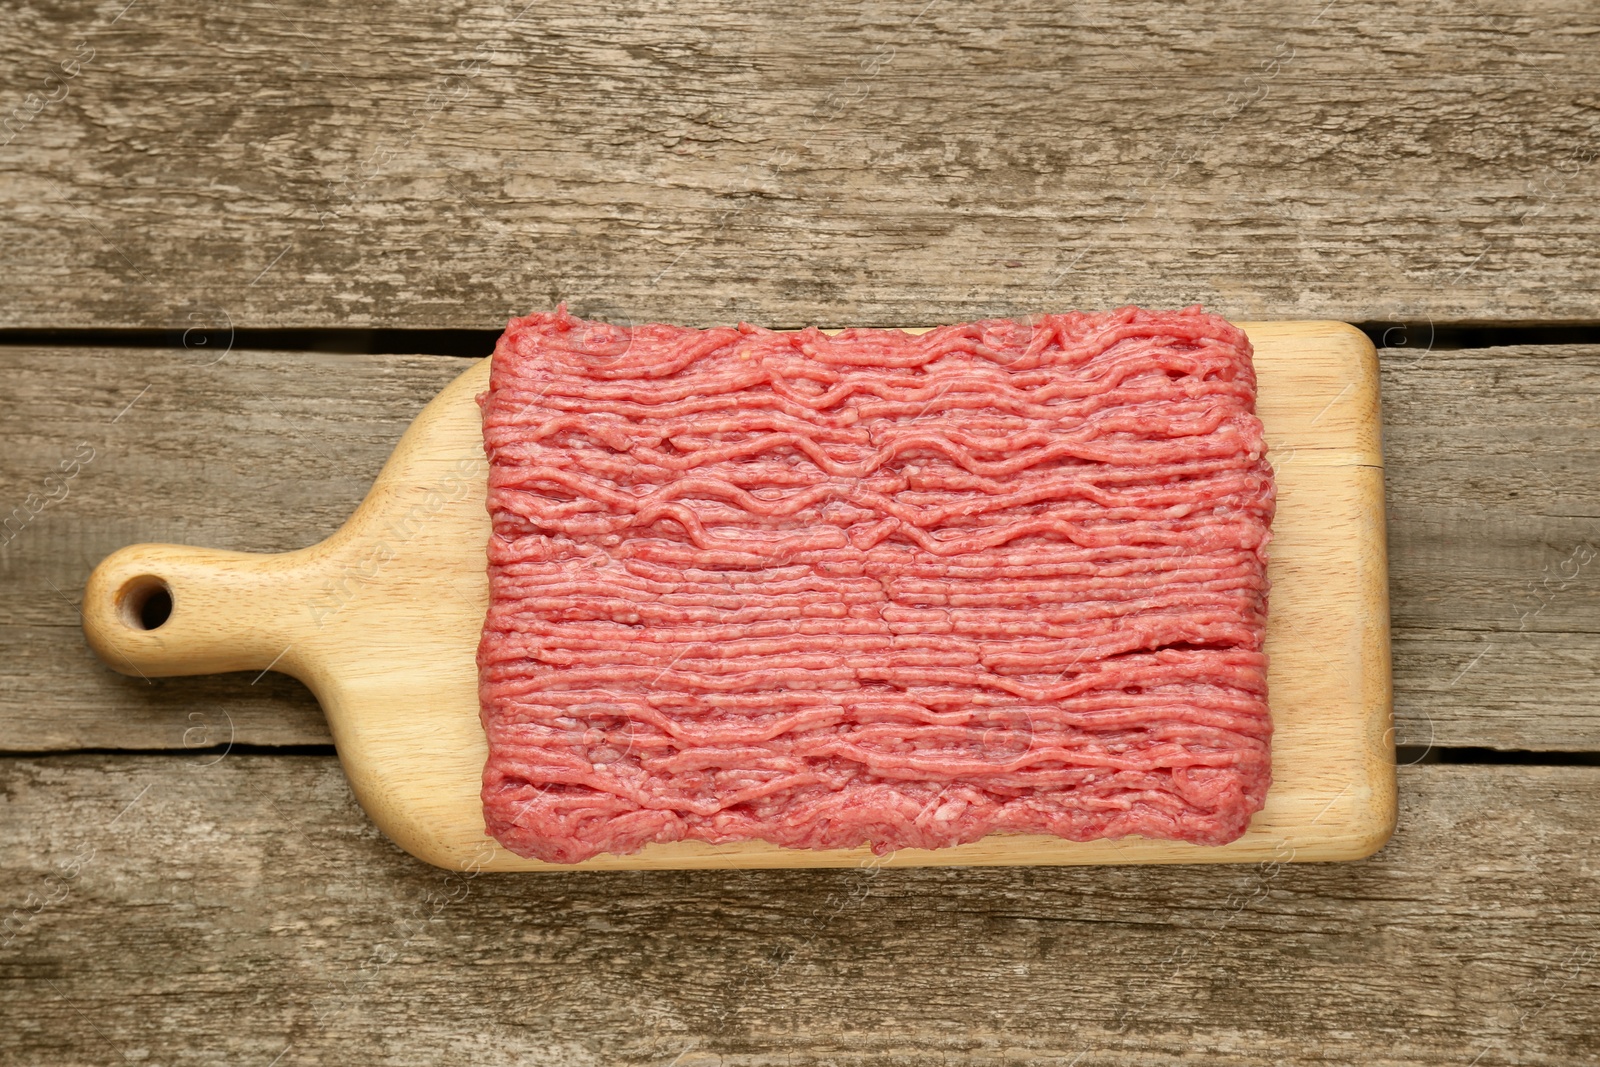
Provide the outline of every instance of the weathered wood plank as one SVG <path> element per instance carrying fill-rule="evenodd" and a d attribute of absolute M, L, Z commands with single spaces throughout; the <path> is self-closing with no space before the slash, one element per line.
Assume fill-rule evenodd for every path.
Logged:
<path fill-rule="evenodd" d="M 12 326 L 383 325 L 495 327 L 508 315 L 567 298 L 582 312 L 700 324 L 742 317 L 775 325 L 948 321 L 1049 307 L 1203 301 L 1236 318 L 1593 320 L 1600 311 L 1599 33 L 1584 0 L 1553 0 L 1513 9 L 1461 0 L 1416 9 L 1372 0 L 1216 4 L 1174 19 L 1166 3 L 932 2 L 764 4 L 738 11 L 710 1 L 622 8 L 612 3 L 384 5 L 253 2 L 229 6 L 76 1 L 23 6 L 0 23 L 0 115 L 1 324 Z"/>
<path fill-rule="evenodd" d="M 331 758 L 81 756 L 0 762 L 0 903 L 8 920 L 0 952 L 8 1025 L 0 1030 L 0 1062 L 340 1062 L 424 1063 L 445 1059 L 562 1064 L 924 1063 L 948 1057 L 979 1063 L 1176 1063 L 1577 1064 L 1600 1056 L 1600 884 L 1590 856 L 1600 801 L 1600 769 L 1424 765 L 1403 773 L 1401 822 L 1393 843 L 1371 860 L 1352 864 L 1161 868 L 694 872 L 473 877 L 430 869 L 398 852 L 368 826 Z"/>
<path fill-rule="evenodd" d="M 463 367 L 452 359 L 231 352 L 213 366 L 214 352 L 0 349 L 13 405 L 0 428 L 0 500 L 19 508 L 86 441 L 96 452 L 67 487 L 67 499 L 45 509 L 0 550 L 0 749 L 29 750 L 83 747 L 175 748 L 187 742 L 320 743 L 329 740 L 320 712 L 299 685 L 279 676 L 128 680 L 97 663 L 82 640 L 74 599 L 95 562 L 124 543 L 163 540 L 255 551 L 282 551 L 313 543 L 344 522 L 414 414 Z M 1600 535 L 1600 347 L 1541 346 L 1385 356 L 1384 395 L 1398 739 L 1401 743 L 1579 750 L 1600 748 L 1600 559 L 1581 565 Z"/>
<path fill-rule="evenodd" d="M 1507 748 L 1600 747 L 1600 502 L 1600 347 L 1544 346 L 1481 350 L 1382 353 L 1385 454 L 1398 735 L 1403 744 L 1481 744 Z"/>
<path fill-rule="evenodd" d="M 93 564 L 123 544 L 145 541 L 192 543 L 250 551 L 286 551 L 313 543 L 335 530 L 359 502 L 412 417 L 466 365 L 445 357 L 388 357 L 228 352 L 216 363 L 217 352 L 0 349 L 0 369 L 8 383 L 10 410 L 0 428 L 0 501 L 5 501 L 0 549 L 0 749 L 209 746 L 229 741 L 275 744 L 330 741 L 321 710 L 299 683 L 275 673 L 147 680 L 122 676 L 100 665 L 85 643 L 76 604 Z"/>

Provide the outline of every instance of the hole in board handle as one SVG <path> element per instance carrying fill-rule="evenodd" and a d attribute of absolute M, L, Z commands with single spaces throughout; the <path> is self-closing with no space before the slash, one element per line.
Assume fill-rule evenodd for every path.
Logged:
<path fill-rule="evenodd" d="M 171 590 L 166 582 L 158 577 L 146 575 L 130 579 L 122 588 L 118 597 L 120 613 L 126 625 L 134 629 L 147 631 L 157 629 L 167 621 L 173 611 L 173 598 Z"/>

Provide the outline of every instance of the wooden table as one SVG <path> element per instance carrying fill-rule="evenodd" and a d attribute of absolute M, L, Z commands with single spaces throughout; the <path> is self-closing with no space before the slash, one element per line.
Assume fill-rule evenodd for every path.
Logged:
<path fill-rule="evenodd" d="M 7 1063 L 973 1063 L 1578 1064 L 1600 1056 L 1600 332 L 1600 26 L 1591 3 L 1235 3 L 1187 9 L 1151 2 L 713 4 L 363 5 L 68 2 L 0 15 L 0 202 L 0 491 L 0 1009 L 0 1059 Z M 109 672 L 85 648 L 75 603 L 92 564 L 123 543 L 158 540 L 277 552 L 317 541 L 348 515 L 411 416 L 513 315 L 556 303 L 611 320 L 903 325 L 1068 307 L 1201 302 L 1235 319 L 1340 318 L 1369 328 L 1382 351 L 1401 808 L 1395 840 L 1368 862 L 1304 866 L 654 873 L 470 878 L 422 866 L 378 836 L 351 800 L 318 709 L 300 686 L 274 674 L 141 682 Z"/>

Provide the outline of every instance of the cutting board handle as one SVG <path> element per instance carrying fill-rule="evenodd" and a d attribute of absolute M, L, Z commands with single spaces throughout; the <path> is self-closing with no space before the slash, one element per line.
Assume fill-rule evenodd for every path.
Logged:
<path fill-rule="evenodd" d="M 155 677 L 273 668 L 293 675 L 300 659 L 293 650 L 294 624 L 313 588 L 306 550 L 278 555 L 254 554 L 167 544 L 135 544 L 105 558 L 89 576 L 82 607 L 87 639 L 104 663 L 125 674 Z"/>

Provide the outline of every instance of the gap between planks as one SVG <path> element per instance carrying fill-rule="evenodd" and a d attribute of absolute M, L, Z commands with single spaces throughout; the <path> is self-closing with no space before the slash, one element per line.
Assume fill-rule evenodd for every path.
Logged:
<path fill-rule="evenodd" d="M 382 355 L 428 355 L 478 358 L 491 353 L 501 329 L 331 327 L 327 328 L 243 328 L 207 333 L 207 345 L 226 340 L 233 348 L 277 351 Z M 1495 323 L 1372 320 L 1354 323 L 1381 352 L 1450 351 L 1511 346 L 1600 345 L 1600 321 Z M 0 346 L 40 346 L 70 348 L 116 347 L 121 348 L 178 349 L 193 347 L 198 332 L 133 328 L 111 329 L 6 329 L 0 329 Z M 789 323 L 765 326 L 780 330 L 801 329 L 804 324 Z M 865 322 L 851 325 L 874 327 L 881 324 Z"/>

